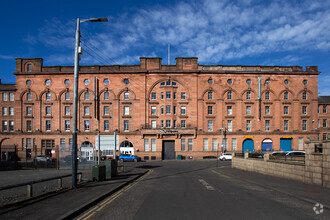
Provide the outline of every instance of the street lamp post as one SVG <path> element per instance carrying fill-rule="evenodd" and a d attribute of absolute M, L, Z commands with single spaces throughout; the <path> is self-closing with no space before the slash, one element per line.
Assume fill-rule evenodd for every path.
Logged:
<path fill-rule="evenodd" d="M 75 38 L 75 49 L 74 70 L 74 84 L 73 115 L 73 122 L 72 143 L 72 188 L 76 188 L 77 186 L 77 116 L 78 94 L 78 85 L 79 65 L 79 55 L 81 54 L 80 39 L 80 23 L 87 22 L 87 21 L 94 22 L 106 22 L 109 20 L 106 18 L 92 18 L 79 20 L 81 19 L 77 18 L 77 26 Z"/>

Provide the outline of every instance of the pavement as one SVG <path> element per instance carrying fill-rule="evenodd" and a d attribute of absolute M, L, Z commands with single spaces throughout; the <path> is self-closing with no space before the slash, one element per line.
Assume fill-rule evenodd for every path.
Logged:
<path fill-rule="evenodd" d="M 18 203 L 0 208 L 0 219 L 17 219 L 21 218 L 28 219 L 72 219 L 121 189 L 133 182 L 148 172 L 149 169 L 152 165 L 162 163 L 164 164 L 171 161 L 159 161 L 151 162 L 135 165 L 125 168 L 125 172 L 119 173 L 117 177 L 101 182 L 96 182 L 88 181 L 81 184 L 75 189 L 65 189 L 34 198 L 19 202 Z M 330 210 L 330 189 L 315 185 L 306 184 L 302 182 L 250 172 L 230 168 L 230 162 L 225 162 L 220 162 L 220 166 L 215 170 L 226 178 L 233 178 L 241 180 L 244 185 L 244 183 L 254 184 L 281 193 L 294 197 L 298 199 L 312 204 L 321 203 L 325 209 Z M 39 176 L 43 174 L 50 175 L 48 171 L 35 171 Z M 14 171 L 12 176 L 17 175 L 19 171 Z M 20 171 L 22 176 L 26 171 Z M 0 171 L 0 177 L 4 174 Z M 90 175 L 88 172 L 84 175 Z M 181 161 L 184 163 L 189 161 Z M 7 177 L 10 179 L 15 177 Z M 66 171 L 60 171 L 65 173 Z"/>
<path fill-rule="evenodd" d="M 131 167 L 125 169 L 125 171 L 118 174 L 117 176 L 102 182 L 88 181 L 81 184 L 75 189 L 66 189 L 45 194 L 45 195 L 23 201 L 0 208 L 0 219 L 18 219 L 22 218 L 27 219 L 71 219 L 80 214 L 91 207 L 119 190 L 145 174 L 149 170 Z"/>

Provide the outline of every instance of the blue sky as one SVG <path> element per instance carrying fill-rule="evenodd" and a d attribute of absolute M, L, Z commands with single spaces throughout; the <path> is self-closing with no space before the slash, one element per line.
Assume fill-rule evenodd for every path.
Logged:
<path fill-rule="evenodd" d="M 138 64 L 140 56 L 155 57 L 163 57 L 163 64 L 167 64 L 167 47 L 171 44 L 171 63 L 175 64 L 175 57 L 198 57 L 200 64 L 247 65 L 284 65 L 317 66 L 322 73 L 319 77 L 319 95 L 330 95 L 330 1 L 324 0 L 278 0 L 272 1 L 234 0 L 200 0 L 180 1 L 176 0 L 164 1 L 153 0 L 89 1 L 84 0 L 76 1 L 65 0 L 49 1 L 33 0 L 29 1 L 18 0 L 2 2 L 0 23 L 1 27 L 0 42 L 0 77 L 3 83 L 15 83 L 15 57 L 25 58 L 42 57 L 45 65 L 73 65 L 74 43 L 74 38 L 76 26 L 76 18 L 105 17 L 109 19 L 109 23 L 83 23 L 81 26 L 83 54 L 81 58 L 81 65 L 89 65 Z"/>

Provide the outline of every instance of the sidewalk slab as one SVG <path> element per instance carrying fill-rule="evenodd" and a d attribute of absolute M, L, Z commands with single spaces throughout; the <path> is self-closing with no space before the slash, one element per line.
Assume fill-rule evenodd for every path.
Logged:
<path fill-rule="evenodd" d="M 4 210 L 0 210 L 0 219 L 17 219 L 21 218 L 28 219 L 70 219 L 78 214 L 94 205 L 98 202 L 127 185 L 147 172 L 147 171 L 139 169 L 134 169 L 130 172 L 121 174 L 116 177 L 106 181 L 100 182 L 89 182 L 81 185 L 77 188 L 56 193 L 51 193 L 44 197 L 22 203 L 16 206 L 13 206 Z"/>

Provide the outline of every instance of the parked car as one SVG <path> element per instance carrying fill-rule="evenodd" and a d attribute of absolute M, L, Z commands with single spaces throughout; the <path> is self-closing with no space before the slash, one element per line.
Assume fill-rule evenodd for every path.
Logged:
<path fill-rule="evenodd" d="M 224 160 L 232 160 L 232 154 L 230 153 L 222 153 L 219 158 L 221 161 Z"/>
<path fill-rule="evenodd" d="M 39 155 L 35 157 L 35 159 L 37 162 L 42 161 L 47 162 L 48 161 L 52 161 L 52 158 L 50 156 L 44 155 Z"/>
<path fill-rule="evenodd" d="M 303 151 L 290 151 L 286 153 L 286 156 L 305 156 L 305 152 Z"/>
<path fill-rule="evenodd" d="M 136 162 L 141 161 L 141 158 L 137 156 L 135 156 L 131 154 L 121 154 L 118 159 L 120 162 L 128 161 L 132 161 Z"/>

